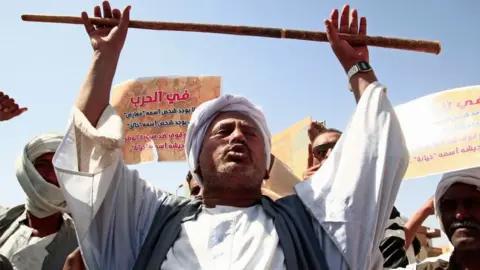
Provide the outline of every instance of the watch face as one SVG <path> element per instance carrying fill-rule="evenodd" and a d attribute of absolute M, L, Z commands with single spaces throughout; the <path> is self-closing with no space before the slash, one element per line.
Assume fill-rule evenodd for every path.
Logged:
<path fill-rule="evenodd" d="M 371 66 L 366 62 L 362 62 L 364 61 L 358 63 L 358 65 L 360 70 L 363 71 L 367 71 L 371 69 Z"/>

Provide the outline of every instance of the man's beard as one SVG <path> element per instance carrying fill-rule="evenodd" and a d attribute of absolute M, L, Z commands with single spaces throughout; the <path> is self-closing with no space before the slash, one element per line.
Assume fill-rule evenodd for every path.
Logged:
<path fill-rule="evenodd" d="M 202 170 L 202 176 L 205 188 L 210 190 L 239 191 L 245 191 L 257 189 L 260 190 L 266 172 L 260 168 L 261 164 L 255 164 L 252 158 L 252 150 L 246 145 L 242 143 L 235 143 L 225 147 L 224 151 L 217 162 L 213 162 L 207 165 L 208 171 Z"/>
<path fill-rule="evenodd" d="M 469 220 L 465 220 L 461 221 L 457 221 L 451 224 L 449 228 L 450 236 L 450 240 L 456 249 L 463 250 L 477 250 L 480 246 L 478 243 L 478 240 L 480 236 L 480 225 L 476 222 Z M 457 231 L 457 229 L 467 229 L 470 231 Z"/>
<path fill-rule="evenodd" d="M 254 190 L 260 189 L 264 177 L 258 172 L 261 171 L 252 164 L 238 164 L 234 162 L 222 162 L 217 168 L 213 168 L 207 172 L 203 173 L 204 184 L 205 188 L 219 190 L 231 191 Z"/>

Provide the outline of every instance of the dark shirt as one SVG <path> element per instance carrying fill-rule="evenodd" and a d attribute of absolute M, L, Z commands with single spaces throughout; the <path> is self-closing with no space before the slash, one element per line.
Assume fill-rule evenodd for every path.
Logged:
<path fill-rule="evenodd" d="M 0 270 L 13 270 L 13 268 L 10 262 L 7 258 L 2 255 L 0 255 Z"/>

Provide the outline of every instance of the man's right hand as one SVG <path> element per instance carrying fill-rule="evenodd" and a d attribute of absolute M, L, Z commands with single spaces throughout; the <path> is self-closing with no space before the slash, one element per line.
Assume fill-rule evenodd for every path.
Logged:
<path fill-rule="evenodd" d="M 108 1 L 103 2 L 103 17 L 119 20 L 118 26 L 113 27 L 100 25 L 94 26 L 91 23 L 86 12 L 82 12 L 82 18 L 86 30 L 90 38 L 94 53 L 92 64 L 76 101 L 75 105 L 84 115 L 94 127 L 97 123 L 105 109 L 109 105 L 110 99 L 110 92 L 120 55 L 125 42 L 130 21 L 130 5 L 125 8 L 123 14 L 117 9 L 112 9 Z M 94 17 L 102 17 L 102 10 L 99 6 L 95 6 L 94 11 Z"/>
<path fill-rule="evenodd" d="M 303 180 L 305 180 L 309 178 L 315 174 L 317 172 L 321 165 L 319 164 L 308 168 L 307 170 L 303 172 Z"/>
<path fill-rule="evenodd" d="M 23 107 L 19 107 L 19 106 L 15 101 L 15 100 L 7 95 L 0 91 L 0 121 L 6 121 L 18 116 L 23 113 L 27 111 L 27 108 Z"/>
<path fill-rule="evenodd" d="M 96 53 L 110 53 L 116 56 L 119 56 L 125 42 L 128 30 L 130 19 L 130 11 L 131 7 L 127 6 L 122 13 L 119 9 L 112 9 L 108 1 L 104 1 L 102 4 L 103 8 L 103 18 L 119 20 L 119 25 L 114 27 L 97 25 L 95 27 L 90 21 L 87 12 L 82 12 L 81 16 L 87 33 L 91 40 L 92 47 Z M 102 16 L 102 11 L 99 5 L 94 7 L 94 16 L 101 18 Z"/>

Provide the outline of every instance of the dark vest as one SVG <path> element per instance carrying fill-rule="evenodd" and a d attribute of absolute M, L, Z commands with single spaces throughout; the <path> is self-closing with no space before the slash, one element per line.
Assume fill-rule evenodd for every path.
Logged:
<path fill-rule="evenodd" d="M 63 269 L 67 256 L 77 248 L 78 244 L 73 223 L 66 226 L 61 226 L 61 228 L 50 244 L 45 248 L 48 254 L 45 258 L 42 265 L 42 269 L 48 270 L 53 269 Z M 25 212 L 25 205 L 19 205 L 0 213 L 0 241 L 0 248 L 6 240 L 18 227 L 12 224 Z"/>
<path fill-rule="evenodd" d="M 308 269 L 321 270 L 328 269 L 325 259 L 325 255 L 321 249 L 313 224 L 312 218 L 297 195 L 292 195 L 273 201 L 264 195 L 261 200 L 261 204 L 267 215 L 272 218 L 279 237 L 279 243 L 283 251 L 285 258 L 285 262 L 287 270 L 304 270 Z M 196 219 L 198 214 L 201 210 L 201 200 L 196 200 L 192 201 L 169 195 L 165 200 L 162 206 L 160 206 L 134 266 L 133 270 L 155 270 L 160 269 L 165 259 L 168 252 L 181 233 L 181 224 L 187 221 Z"/>

